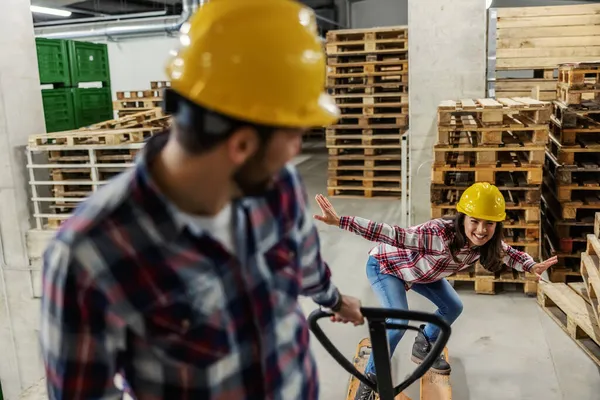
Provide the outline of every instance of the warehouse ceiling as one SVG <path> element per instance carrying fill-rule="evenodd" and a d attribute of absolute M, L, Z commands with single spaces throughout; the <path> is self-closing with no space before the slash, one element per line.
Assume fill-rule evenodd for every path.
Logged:
<path fill-rule="evenodd" d="M 126 14 L 138 14 L 142 17 L 177 15 L 181 13 L 181 0 L 62 0 L 32 0 L 30 4 L 37 6 L 60 9 L 72 12 L 71 16 L 67 18 L 37 13 L 32 13 L 35 26 L 42 26 L 50 23 L 75 22 L 76 20 L 100 17 L 113 17 Z M 302 2 L 315 9 L 318 14 L 330 19 L 337 19 L 336 16 L 334 0 L 301 0 Z"/>

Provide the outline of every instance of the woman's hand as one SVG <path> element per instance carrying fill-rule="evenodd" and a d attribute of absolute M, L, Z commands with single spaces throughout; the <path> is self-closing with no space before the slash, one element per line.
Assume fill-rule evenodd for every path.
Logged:
<path fill-rule="evenodd" d="M 542 278 L 541 274 L 545 271 L 551 266 L 557 263 L 558 261 L 557 255 L 549 259 L 542 262 L 536 264 L 532 267 L 531 272 L 537 275 L 538 279 L 538 280 Z"/>
<path fill-rule="evenodd" d="M 320 194 L 314 197 L 315 198 L 321 210 L 322 214 L 321 216 L 317 215 L 313 215 L 314 219 L 318 220 L 332 226 L 339 226 L 340 218 L 335 211 L 335 210 L 330 202 L 327 198 Z"/>

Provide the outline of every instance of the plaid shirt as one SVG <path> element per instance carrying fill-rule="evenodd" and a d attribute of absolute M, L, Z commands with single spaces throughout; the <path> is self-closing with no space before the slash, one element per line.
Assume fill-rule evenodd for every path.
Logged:
<path fill-rule="evenodd" d="M 194 234 L 156 187 L 149 174 L 148 164 L 166 140 L 166 132 L 150 140 L 133 168 L 122 174 L 89 198 L 63 226 L 44 253 L 41 339 L 50 399 L 118 399 L 123 394 L 113 385 L 115 374 L 121 371 L 134 397 L 142 399 L 317 399 L 319 390 L 315 362 L 309 350 L 309 329 L 297 299 L 299 295 L 309 296 L 320 305 L 331 308 L 341 295 L 330 281 L 330 270 L 321 258 L 317 233 L 307 208 L 307 195 L 296 171 L 290 165 L 283 170 L 274 187 L 265 198 L 247 198 L 232 204 L 237 255 L 230 254 L 205 232 Z"/>
<path fill-rule="evenodd" d="M 340 228 L 344 229 L 359 235 L 370 241 L 379 242 L 377 246 L 372 249 L 372 255 L 378 260 L 382 273 L 398 276 L 409 285 L 413 283 L 431 283 L 442 279 L 475 263 L 480 257 L 479 249 L 466 246 L 459 250 L 455 257 L 461 262 L 455 262 L 450 253 L 449 246 L 454 236 L 453 222 L 441 219 L 435 219 L 416 226 L 405 229 L 383 223 L 378 223 L 361 218 L 344 216 L 340 220 Z M 536 263 L 528 254 L 517 250 L 503 242 L 503 248 L 505 252 L 504 263 L 508 266 L 519 271 L 525 271 L 529 272 Z"/>

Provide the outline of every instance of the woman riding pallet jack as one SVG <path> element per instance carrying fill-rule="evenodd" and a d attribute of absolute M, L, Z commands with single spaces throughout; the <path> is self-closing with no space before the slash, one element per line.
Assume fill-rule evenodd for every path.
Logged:
<path fill-rule="evenodd" d="M 383 307 L 399 310 L 408 310 L 407 291 L 411 289 L 433 302 L 438 308 L 434 314 L 451 325 L 462 312 L 463 305 L 456 292 L 445 277 L 464 269 L 479 261 L 484 268 L 492 272 L 500 271 L 504 264 L 516 270 L 534 273 L 539 279 L 544 271 L 557 262 L 557 256 L 537 264 L 530 255 L 512 248 L 504 242 L 502 221 L 506 220 L 505 201 L 498 187 L 488 183 L 475 183 L 464 191 L 456 207 L 457 215 L 434 219 L 414 227 L 406 228 L 372 221 L 358 217 L 338 216 L 329 200 L 320 194 L 315 197 L 322 212 L 322 216 L 314 215 L 315 219 L 351 232 L 378 243 L 370 252 L 366 268 L 366 273 L 372 287 Z M 450 366 L 442 354 L 438 345 L 440 330 L 439 325 L 425 320 L 426 325 L 421 325 L 412 349 L 412 360 L 419 365 L 433 352 L 438 355 L 431 368 L 435 373 L 450 374 Z M 404 328 L 388 331 L 388 340 L 391 356 L 404 333 Z M 374 387 L 362 380 L 355 400 L 371 399 Z M 376 364 L 371 356 L 364 372 L 372 383 L 384 378 L 376 373 Z M 406 317 L 391 317 L 389 322 L 397 326 L 406 326 Z"/>

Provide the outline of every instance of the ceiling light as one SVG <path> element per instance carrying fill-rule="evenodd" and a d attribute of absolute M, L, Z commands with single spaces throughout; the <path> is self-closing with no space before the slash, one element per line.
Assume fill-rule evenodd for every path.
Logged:
<path fill-rule="evenodd" d="M 30 8 L 31 12 L 63 17 L 70 17 L 72 13 L 70 11 L 62 10 L 51 8 L 36 6 L 31 5 Z"/>

